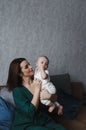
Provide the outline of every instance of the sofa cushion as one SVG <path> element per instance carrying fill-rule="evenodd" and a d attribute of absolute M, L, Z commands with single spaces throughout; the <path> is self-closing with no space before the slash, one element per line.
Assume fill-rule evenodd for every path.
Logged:
<path fill-rule="evenodd" d="M 70 75 L 67 73 L 58 75 L 53 75 L 49 78 L 51 78 L 51 80 L 55 86 L 57 91 L 57 95 L 58 93 L 58 89 L 61 89 L 65 92 L 69 94 L 71 94 L 71 86 Z"/>
<path fill-rule="evenodd" d="M 74 119 L 78 113 L 82 104 L 83 104 L 83 101 L 74 97 L 71 95 L 64 92 L 63 90 L 59 89 L 58 92 L 58 101 L 63 107 L 63 115 L 59 117 L 62 119 L 66 119 L 64 120 L 70 119 Z M 58 118 L 57 113 L 56 115 L 57 111 L 57 108 L 56 108 L 53 113 L 53 116 L 56 121 Z"/>
<path fill-rule="evenodd" d="M 15 108 L 4 100 L 4 99 L 0 97 L 0 130 L 11 130 L 12 122 L 13 121 Z"/>
<path fill-rule="evenodd" d="M 58 90 L 58 101 L 62 104 L 64 108 L 63 111 L 63 118 L 66 119 L 74 119 L 79 111 L 82 104 L 83 104 L 83 100 L 81 100 L 72 96 L 73 95 L 70 95 L 61 90 Z"/>
<path fill-rule="evenodd" d="M 3 86 L 0 91 L 0 97 L 2 97 L 5 101 L 14 106 L 15 106 L 14 100 L 13 97 L 12 91 L 9 91 L 7 87 L 5 86 Z"/>

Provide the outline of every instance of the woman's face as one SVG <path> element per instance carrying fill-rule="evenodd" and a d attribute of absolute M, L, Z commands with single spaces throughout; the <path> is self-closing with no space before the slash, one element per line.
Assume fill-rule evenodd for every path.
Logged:
<path fill-rule="evenodd" d="M 19 74 L 23 77 L 32 77 L 34 74 L 34 72 L 31 65 L 30 64 L 27 60 L 25 60 L 21 62 L 20 66 L 21 70 L 21 74 Z"/>

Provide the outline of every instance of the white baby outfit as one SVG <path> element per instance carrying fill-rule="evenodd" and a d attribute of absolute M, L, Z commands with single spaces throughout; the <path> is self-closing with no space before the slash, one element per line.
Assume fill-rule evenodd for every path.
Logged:
<path fill-rule="evenodd" d="M 40 72 L 35 72 L 34 78 L 37 78 L 42 81 L 42 89 L 45 88 L 47 89 L 50 94 L 55 94 L 56 93 L 56 89 L 52 82 L 50 82 L 50 80 L 49 71 L 47 70 L 45 70 L 45 72 L 48 76 L 48 78 L 46 79 L 42 79 L 41 74 Z M 49 100 L 41 100 L 42 105 L 43 104 L 48 105 L 52 102 Z M 57 106 L 61 105 L 57 102 L 55 102 L 55 105 Z"/>

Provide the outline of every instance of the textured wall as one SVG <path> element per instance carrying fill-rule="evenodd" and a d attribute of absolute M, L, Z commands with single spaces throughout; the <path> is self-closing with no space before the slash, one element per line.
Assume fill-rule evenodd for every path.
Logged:
<path fill-rule="evenodd" d="M 16 57 L 24 57 L 28 59 L 31 63 L 33 67 L 36 59 L 39 55 L 44 54 L 48 56 L 50 60 L 49 71 L 50 69 L 50 74 L 59 74 L 68 72 L 71 76 L 71 80 L 76 81 L 80 81 L 84 83 L 84 87 L 86 91 L 86 35 L 86 0 L 0 0 L 0 84 L 5 84 L 7 79 L 8 69 L 10 62 Z"/>

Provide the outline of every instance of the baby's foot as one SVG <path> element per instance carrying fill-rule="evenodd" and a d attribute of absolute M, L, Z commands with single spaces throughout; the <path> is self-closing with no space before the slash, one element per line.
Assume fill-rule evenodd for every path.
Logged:
<path fill-rule="evenodd" d="M 58 108 L 58 115 L 62 115 L 63 113 L 63 106 L 61 104 Z"/>
<path fill-rule="evenodd" d="M 48 111 L 51 112 L 54 110 L 55 106 L 54 104 L 50 106 L 49 107 Z"/>

